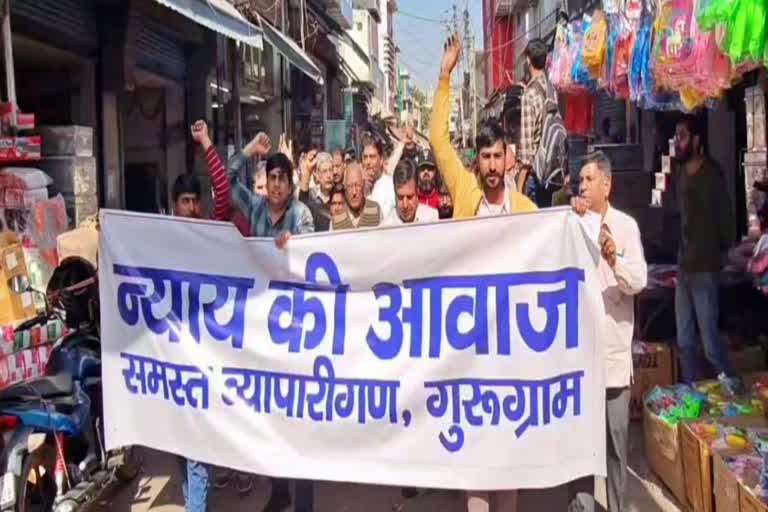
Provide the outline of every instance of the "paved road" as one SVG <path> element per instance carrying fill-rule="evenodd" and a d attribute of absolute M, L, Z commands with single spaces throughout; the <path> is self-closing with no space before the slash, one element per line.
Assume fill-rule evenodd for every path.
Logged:
<path fill-rule="evenodd" d="M 356 485 L 340 483 L 318 482 L 315 486 L 315 512 L 464 512 L 462 493 L 455 491 L 433 491 L 412 500 L 403 500 L 398 488 Z M 93 507 L 91 512 L 183 512 L 183 500 L 181 496 L 177 464 L 172 456 L 148 450 L 145 454 L 143 474 L 130 486 L 112 489 Z M 642 431 L 639 424 L 634 424 L 632 430 L 629 493 L 629 512 L 676 512 L 680 510 L 646 467 L 642 455 Z M 269 495 L 269 483 L 265 480 L 259 480 L 252 494 L 243 499 L 237 497 L 233 488 L 213 492 L 210 510 L 232 512 L 260 512 Z M 558 512 L 566 510 L 566 494 L 563 488 L 521 492 L 519 512 L 536 511 Z M 604 486 L 598 484 L 597 492 L 599 499 L 604 495 Z"/>

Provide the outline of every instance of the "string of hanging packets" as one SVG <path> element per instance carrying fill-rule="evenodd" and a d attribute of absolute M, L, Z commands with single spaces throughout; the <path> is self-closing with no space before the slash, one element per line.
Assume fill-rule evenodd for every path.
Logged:
<path fill-rule="evenodd" d="M 747 73 L 763 65 L 768 66 L 768 2 L 763 0 L 635 0 L 605 0 L 605 10 L 596 10 L 593 15 L 557 26 L 554 49 L 549 64 L 549 75 L 556 88 L 565 92 L 594 91 L 603 90 L 616 97 L 630 100 L 645 109 L 691 111 L 704 106 L 710 106 Z"/>

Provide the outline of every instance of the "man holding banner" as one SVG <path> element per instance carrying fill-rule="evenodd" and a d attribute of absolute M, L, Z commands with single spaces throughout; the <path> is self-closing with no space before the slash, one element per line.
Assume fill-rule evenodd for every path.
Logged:
<path fill-rule="evenodd" d="M 505 178 L 505 159 L 506 143 L 501 127 L 489 121 L 479 129 L 476 142 L 478 147 L 477 160 L 477 176 L 465 170 L 462 161 L 450 143 L 448 128 L 450 96 L 450 76 L 458 61 L 461 45 L 457 35 L 451 35 L 445 43 L 438 85 L 434 100 L 430 136 L 430 140 L 438 167 L 452 199 L 454 218 L 479 217 L 536 211 L 536 204 L 513 188 L 506 187 Z M 469 493 L 467 502 L 468 512 L 482 512 L 494 509 L 495 493 Z M 517 506 L 517 491 L 506 491 L 506 501 L 513 512 Z"/>
<path fill-rule="evenodd" d="M 599 242 L 601 257 L 598 268 L 605 310 L 606 394 L 607 456 L 607 486 L 608 508 L 610 512 L 620 512 L 624 510 L 627 477 L 630 386 L 632 367 L 631 347 L 634 328 L 634 296 L 642 291 L 647 283 L 647 266 L 644 256 L 639 229 L 635 220 L 626 214 L 612 207 L 608 200 L 611 190 L 611 163 L 601 151 L 585 157 L 580 174 L 580 196 L 572 200 L 573 209 L 582 216 L 588 211 L 601 216 Z M 594 511 L 594 500 L 591 496 L 594 489 L 594 479 L 590 477 L 572 483 L 569 487 L 570 492 L 582 506 L 576 510 Z"/>

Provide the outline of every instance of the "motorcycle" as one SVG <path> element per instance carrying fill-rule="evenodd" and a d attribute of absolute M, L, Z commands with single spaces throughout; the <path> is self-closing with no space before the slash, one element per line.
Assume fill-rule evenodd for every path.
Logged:
<path fill-rule="evenodd" d="M 0 432 L 2 436 L 2 477 L 0 489 L 0 512 L 22 512 L 39 511 L 74 512 L 93 502 L 107 486 L 116 481 L 128 482 L 134 479 L 140 470 L 141 463 L 135 450 L 131 447 L 110 451 L 105 450 L 102 402 L 100 341 L 98 327 L 98 288 L 95 268 L 83 258 L 70 257 L 60 263 L 50 280 L 45 294 L 46 311 L 17 327 L 18 331 L 45 324 L 53 317 L 62 318 L 70 332 L 55 343 L 47 364 L 45 376 L 24 381 L 0 391 Z M 15 293 L 35 292 L 24 279 L 14 278 L 8 284 Z"/>

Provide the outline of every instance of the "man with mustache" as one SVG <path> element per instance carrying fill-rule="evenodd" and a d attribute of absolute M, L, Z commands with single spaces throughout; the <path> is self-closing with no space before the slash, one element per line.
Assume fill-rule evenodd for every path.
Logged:
<path fill-rule="evenodd" d="M 347 168 L 344 180 L 344 190 L 347 207 L 340 214 L 334 215 L 331 221 L 331 231 L 371 227 L 378 227 L 383 219 L 382 211 L 378 203 L 364 197 L 364 181 L 362 167 L 355 162 L 350 164 Z"/>
<path fill-rule="evenodd" d="M 706 130 L 700 119 L 689 115 L 677 121 L 675 137 L 675 153 L 678 166 L 676 170 L 678 201 L 681 214 L 681 239 L 678 254 L 678 274 L 675 295 L 675 307 L 681 376 L 682 383 L 690 383 L 701 378 L 698 362 L 698 342 L 700 337 L 705 356 L 725 388 L 733 392 L 741 391 L 742 383 L 734 375 L 728 361 L 726 345 L 721 338 L 718 326 L 720 273 L 728 250 L 735 238 L 735 223 L 730 201 L 722 193 L 727 190 L 722 170 L 705 152 Z"/>
<path fill-rule="evenodd" d="M 507 148 L 503 131 L 497 123 L 488 122 L 481 125 L 476 138 L 477 154 L 477 176 L 465 169 L 459 156 L 451 145 L 448 126 L 450 110 L 450 76 L 458 61 L 461 45 L 458 37 L 452 34 L 445 44 L 440 70 L 439 82 L 434 99 L 430 135 L 430 140 L 436 162 L 453 202 L 453 218 L 463 218 L 529 212 L 537 209 L 533 202 L 515 189 L 507 186 L 505 180 L 505 160 Z M 507 510 L 514 512 L 517 508 L 517 492 L 513 490 L 498 492 L 467 492 L 467 512 L 486 511 L 493 508 L 498 495 L 504 493 L 510 506 Z"/>
<path fill-rule="evenodd" d="M 457 63 L 460 51 L 460 43 L 458 37 L 454 35 L 449 38 L 445 45 L 445 50 L 441 65 L 439 83 L 434 100 L 430 136 L 430 140 L 434 153 L 434 157 L 444 182 L 450 193 L 454 208 L 454 218 L 461 218 L 526 212 L 536 210 L 536 204 L 513 188 L 505 186 L 505 159 L 507 150 L 503 131 L 497 123 L 487 122 L 480 126 L 476 140 L 477 152 L 477 177 L 465 169 L 459 156 L 451 145 L 448 128 L 450 105 L 450 76 Z"/>
<path fill-rule="evenodd" d="M 399 162 L 394 171 L 393 178 L 396 196 L 396 207 L 381 224 L 385 226 L 394 226 L 406 224 L 436 222 L 440 219 L 437 210 L 419 202 L 418 198 L 416 170 L 414 163 L 409 159 L 404 159 Z"/>
<path fill-rule="evenodd" d="M 432 208 L 437 208 L 438 202 L 437 170 L 432 152 L 426 149 L 416 154 L 415 161 L 417 169 L 417 177 L 418 195 L 419 203 L 426 205 Z"/>
<path fill-rule="evenodd" d="M 391 175 L 384 173 L 385 164 L 384 155 L 384 150 L 382 142 L 371 134 L 366 134 L 362 137 L 360 145 L 362 149 L 361 161 L 365 186 L 365 196 L 379 205 L 382 211 L 383 216 L 386 217 L 394 208 L 395 201 L 394 192 L 394 186 Z"/>
<path fill-rule="evenodd" d="M 453 204 L 450 193 L 444 183 L 441 180 L 437 187 L 438 195 L 438 199 L 437 208 L 440 220 L 449 220 L 453 218 Z"/>

